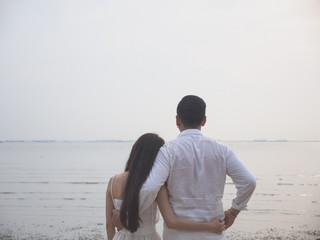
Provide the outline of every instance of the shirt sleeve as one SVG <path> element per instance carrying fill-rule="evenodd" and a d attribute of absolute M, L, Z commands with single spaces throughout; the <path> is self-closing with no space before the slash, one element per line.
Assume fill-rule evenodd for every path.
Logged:
<path fill-rule="evenodd" d="M 168 155 L 166 152 L 166 148 L 162 147 L 159 151 L 156 158 L 150 174 L 140 190 L 139 201 L 139 211 L 140 213 L 144 211 L 146 209 L 151 206 L 151 205 L 155 200 L 157 196 L 158 192 L 167 179 L 169 175 L 170 167 L 170 163 L 168 160 Z"/>
<path fill-rule="evenodd" d="M 227 155 L 226 153 L 227 174 L 232 180 L 237 190 L 236 198 L 233 199 L 232 203 L 232 207 L 236 209 L 241 210 L 246 209 L 248 201 L 249 201 L 255 189 L 256 185 L 256 181 L 254 177 L 244 165 L 233 152 L 228 146 Z"/>

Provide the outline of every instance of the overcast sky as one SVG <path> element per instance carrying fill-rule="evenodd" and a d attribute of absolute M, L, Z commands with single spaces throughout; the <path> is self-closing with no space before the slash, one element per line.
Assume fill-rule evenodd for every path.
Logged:
<path fill-rule="evenodd" d="M 173 139 L 179 132 L 175 125 L 176 105 L 185 94 L 196 94 L 207 102 L 207 125 L 202 129 L 205 135 L 223 140 L 279 139 L 298 140 L 320 140 L 320 1 L 316 0 L 225 0 L 190 1 L 186 0 L 164 0 L 160 1 L 140 0 L 130 1 L 88 0 L 84 1 L 52 0 L 0 0 L 0 140 L 14 140 L 54 139 L 61 140 L 134 139 L 146 132 L 157 132 L 167 140 Z"/>

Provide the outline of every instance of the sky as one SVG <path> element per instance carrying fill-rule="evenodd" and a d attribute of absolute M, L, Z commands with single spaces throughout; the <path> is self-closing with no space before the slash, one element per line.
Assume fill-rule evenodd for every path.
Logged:
<path fill-rule="evenodd" d="M 176 106 L 182 97 L 189 94 L 201 96 L 207 104 L 207 124 L 201 129 L 206 136 L 222 140 L 284 139 L 293 140 L 320 140 L 320 1 L 316 0 L 239 0 L 203 0 L 151 1 L 147 0 L 125 1 L 94 0 L 90 1 L 76 0 L 0 0 L 0 140 L 40 140 L 44 139 L 67 140 L 93 140 L 112 139 L 133 140 L 147 132 L 156 132 L 166 140 L 172 140 L 180 133 L 175 125 Z"/>

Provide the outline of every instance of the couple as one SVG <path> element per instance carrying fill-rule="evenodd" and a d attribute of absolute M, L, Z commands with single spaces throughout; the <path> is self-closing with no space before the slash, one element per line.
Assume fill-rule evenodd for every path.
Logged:
<path fill-rule="evenodd" d="M 165 222 L 163 234 L 163 239 L 168 240 L 181 239 L 185 240 L 206 239 L 225 239 L 225 230 L 232 225 L 239 212 L 245 208 L 255 188 L 255 179 L 247 169 L 239 160 L 229 147 L 202 135 L 201 128 L 206 122 L 205 110 L 206 104 L 200 97 L 189 95 L 182 98 L 177 107 L 176 124 L 181 133 L 176 139 L 165 144 L 162 138 L 154 134 L 144 134 L 135 142 L 125 168 L 125 172 L 110 179 L 106 196 L 106 222 L 108 239 L 160 240 L 160 237 L 156 231 L 155 225 L 157 221 L 157 206 L 158 206 Z M 231 208 L 225 211 L 223 209 L 222 199 L 227 174 L 231 178 L 237 189 L 236 198 L 233 199 Z M 112 209 L 121 209 L 119 218 L 124 228 L 116 233 L 112 218 Z"/>

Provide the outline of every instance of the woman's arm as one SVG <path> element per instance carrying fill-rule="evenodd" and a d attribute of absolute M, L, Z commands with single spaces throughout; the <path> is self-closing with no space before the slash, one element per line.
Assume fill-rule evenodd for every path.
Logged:
<path fill-rule="evenodd" d="M 209 223 L 193 221 L 181 218 L 176 217 L 170 204 L 168 198 L 168 194 L 166 186 L 162 186 L 158 194 L 157 198 L 157 202 L 161 213 L 164 220 L 166 224 L 169 229 L 173 229 L 191 231 L 205 231 L 212 232 L 217 234 L 221 234 L 224 230 L 225 226 L 224 220 L 220 219 L 216 219 Z"/>
<path fill-rule="evenodd" d="M 106 195 L 106 228 L 108 240 L 112 240 L 115 234 L 115 227 L 113 223 L 112 222 L 112 210 L 114 209 L 114 205 L 111 196 L 111 187 L 112 177 L 109 181 L 107 190 Z"/>

